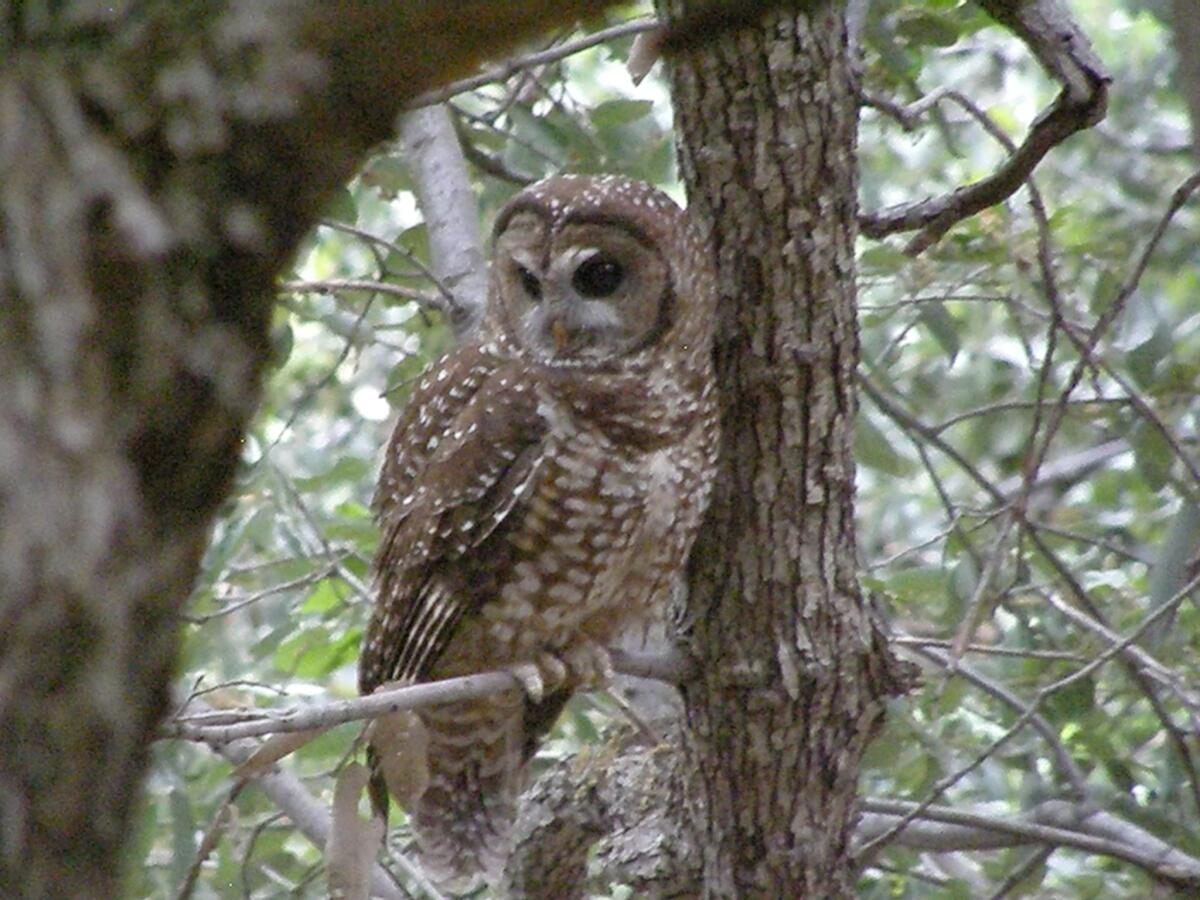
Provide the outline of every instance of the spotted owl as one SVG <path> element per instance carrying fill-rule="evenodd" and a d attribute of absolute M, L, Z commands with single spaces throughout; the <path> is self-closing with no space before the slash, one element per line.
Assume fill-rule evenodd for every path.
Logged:
<path fill-rule="evenodd" d="M 375 804 L 386 807 L 389 792 L 409 813 L 423 866 L 445 889 L 465 890 L 498 876 L 511 846 L 510 831 L 525 765 L 575 689 L 601 684 L 612 669 L 605 649 L 624 631 L 659 616 L 679 582 L 708 496 L 715 463 L 717 432 L 711 345 L 716 300 L 710 261 L 683 210 L 655 187 L 623 177 L 556 176 L 523 189 L 501 210 L 495 225 L 488 301 L 478 334 L 433 365 L 417 384 L 387 448 L 375 503 L 382 537 L 375 563 L 376 606 L 364 639 L 359 672 L 360 691 L 508 668 L 527 688 L 377 719 L 369 734 Z"/>

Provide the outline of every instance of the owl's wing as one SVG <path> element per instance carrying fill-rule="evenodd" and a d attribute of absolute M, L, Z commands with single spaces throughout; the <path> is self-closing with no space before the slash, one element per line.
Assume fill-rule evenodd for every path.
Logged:
<path fill-rule="evenodd" d="M 478 604 L 483 580 L 470 558 L 487 558 L 482 546 L 526 494 L 544 455 L 545 420 L 537 412 L 537 397 L 519 362 L 496 360 L 470 344 L 453 352 L 417 386 L 390 442 L 375 502 L 383 536 L 375 561 L 377 604 L 364 641 L 359 674 L 360 689 L 366 694 L 382 683 L 420 679 L 439 658 L 462 616 Z"/>

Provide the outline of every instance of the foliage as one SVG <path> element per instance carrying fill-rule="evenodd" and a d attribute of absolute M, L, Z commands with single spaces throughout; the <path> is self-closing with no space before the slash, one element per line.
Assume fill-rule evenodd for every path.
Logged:
<path fill-rule="evenodd" d="M 1028 191 L 958 226 L 921 257 L 903 255 L 903 237 L 861 242 L 862 399 L 858 442 L 858 515 L 864 586 L 886 607 L 906 648 L 925 657 L 923 686 L 891 707 L 886 734 L 873 744 L 863 794 L 1017 813 L 1084 787 L 1089 799 L 1189 854 L 1200 855 L 1193 749 L 1199 609 L 1176 596 L 1194 576 L 1200 535 L 1195 454 L 1200 350 L 1195 206 L 1178 213 L 1121 313 L 1085 355 L 1076 343 L 1116 300 L 1188 167 L 1185 109 L 1171 80 L 1166 27 L 1140 4 L 1106 0 L 1075 9 L 1116 79 L 1108 121 L 1053 151 L 1035 174 L 1047 217 L 1041 226 Z M 404 162 L 395 147 L 384 147 L 332 206 L 280 295 L 275 331 L 276 359 L 265 402 L 246 444 L 238 488 L 216 530 L 189 612 L 177 690 L 217 706 L 282 704 L 353 695 L 357 645 L 370 606 L 368 566 L 377 537 L 368 514 L 373 477 L 390 422 L 414 377 L 451 339 L 437 316 L 383 290 L 310 290 L 301 284 L 351 278 L 425 291 L 425 236 Z M 676 195 L 667 93 L 658 70 L 636 89 L 623 68 L 628 38 L 454 99 L 485 223 L 520 183 L 557 171 L 619 171 L 661 184 Z M 188 881 L 206 833 L 219 837 L 188 888 L 194 897 L 323 895 L 320 856 L 252 785 L 232 795 L 229 767 L 203 746 L 160 742 L 127 881 L 130 896 L 175 896 Z M 864 30 L 864 87 L 904 103 L 949 84 L 963 91 L 1015 140 L 1052 94 L 1021 44 L 991 25 L 977 7 L 954 0 L 877 0 Z M 1154 887 L 1141 869 L 1066 848 L 1042 859 L 1026 848 L 949 856 L 891 847 L 864 872 L 860 890 L 867 897 L 985 897 L 1018 872 L 1011 895 L 1141 897 Z M 861 137 L 862 205 L 867 209 L 952 189 L 990 172 L 1004 152 L 957 106 L 936 105 L 911 133 L 875 111 L 864 112 Z M 357 728 L 344 725 L 303 748 L 284 763 L 328 804 L 334 771 L 353 756 Z M 568 753 L 603 732 L 610 711 L 586 699 L 566 719 L 549 753 Z M 1165 603 L 1172 607 L 1137 643 L 1138 657 L 1112 653 L 1113 634 L 1127 636 Z M 1038 693 L 1106 652 L 1112 656 L 1082 679 Z M 1024 724 L 1035 698 L 1050 737 Z M 955 663 L 954 642 L 971 648 Z"/>

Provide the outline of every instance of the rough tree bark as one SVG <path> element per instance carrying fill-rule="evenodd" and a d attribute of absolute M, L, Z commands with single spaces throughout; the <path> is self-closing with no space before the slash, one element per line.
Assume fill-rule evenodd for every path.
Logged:
<path fill-rule="evenodd" d="M 7 7 L 0 23 L 0 448 L 0 896 L 102 897 L 116 894 L 122 847 L 154 730 L 165 707 L 179 628 L 174 614 L 190 589 L 213 517 L 229 487 L 269 346 L 272 278 L 318 215 L 326 193 L 349 176 L 368 148 L 390 134 L 396 112 L 409 97 L 476 64 L 482 55 L 604 7 L 602 0 L 535 0 L 518 4 L 416 0 L 401 3 L 250 0 L 196 4 L 32 0 Z"/>
<path fill-rule="evenodd" d="M 881 717 L 883 697 L 902 688 L 884 636 L 864 603 L 855 576 L 853 431 L 857 350 L 854 267 L 857 204 L 855 151 L 857 112 L 840 4 L 811 15 L 782 14 L 675 56 L 671 69 L 682 168 L 695 216 L 710 226 L 722 300 L 716 355 L 722 402 L 722 474 L 691 564 L 690 645 L 700 674 L 684 687 L 691 813 L 707 897 L 852 897 L 850 839 L 857 814 L 856 783 L 862 754 Z M 694 0 L 658 0 L 661 12 L 675 18 L 694 10 Z"/>

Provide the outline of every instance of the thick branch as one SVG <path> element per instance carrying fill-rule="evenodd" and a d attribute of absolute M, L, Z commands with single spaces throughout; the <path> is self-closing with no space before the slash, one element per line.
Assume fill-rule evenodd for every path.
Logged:
<path fill-rule="evenodd" d="M 626 884 L 638 897 L 689 898 L 700 897 L 700 864 L 688 830 L 683 827 L 683 787 L 678 734 L 672 732 L 660 746 L 646 746 L 627 733 L 586 755 L 582 761 L 554 765 L 525 792 L 515 830 L 515 847 L 505 871 L 506 896 L 519 896 L 534 900 L 574 900 L 598 893 L 608 894 L 611 884 Z"/>
<path fill-rule="evenodd" d="M 411 97 L 525 38 L 603 9 L 601 0 L 535 0 L 513 4 L 486 2 L 235 2 L 216 4 L 55 4 L 34 0 L 5 13 L 0 74 L 0 368 L 15 387 L 0 396 L 0 679 L 0 895 L 86 897 L 115 895 L 120 861 L 151 738 L 166 707 L 178 640 L 178 607 L 189 593 L 215 514 L 231 485 L 267 358 L 274 279 L 317 218 L 331 190 L 350 176 L 366 152 L 391 134 L 396 113 Z"/>
<path fill-rule="evenodd" d="M 487 267 L 479 226 L 479 212 L 455 128 L 447 109 L 440 104 L 408 112 L 401 120 L 401 139 L 428 234 L 432 270 L 445 299 L 451 325 L 459 336 L 472 329 L 481 316 L 487 292 Z"/>
<path fill-rule="evenodd" d="M 1099 122 L 1105 114 L 1109 76 L 1082 32 L 1059 0 L 978 0 L 986 11 L 1023 41 L 1047 73 L 1063 87 L 1056 101 L 1036 119 L 1025 139 L 995 172 L 979 181 L 940 196 L 901 204 L 860 216 L 860 228 L 865 236 L 876 238 L 899 232 L 920 230 L 920 234 L 911 241 L 905 252 L 917 254 L 937 241 L 957 222 L 1005 200 L 1020 188 L 1048 152 L 1076 132 Z"/>
<path fill-rule="evenodd" d="M 530 893 L 530 897 L 582 897 L 586 889 L 604 890 L 611 882 L 631 886 L 637 896 L 699 896 L 700 869 L 689 830 L 681 827 L 678 798 L 681 782 L 678 740 L 673 737 L 658 748 L 634 745 L 602 748 L 582 765 L 552 767 L 524 795 L 515 851 L 505 876 L 512 887 L 548 884 L 549 893 Z M 894 836 L 896 845 L 942 853 L 1036 845 L 1072 849 L 1123 860 L 1180 890 L 1200 886 L 1200 861 L 1114 814 L 1085 805 L 1057 800 L 1040 804 L 1022 815 L 999 814 L 988 809 L 933 806 L 923 809 Z M 863 814 L 855 831 L 855 845 L 869 845 L 919 808 L 915 802 L 870 797 L 862 801 Z M 584 877 L 588 860 L 604 860 L 594 885 Z M 563 872 L 576 872 L 580 877 L 570 883 L 574 894 L 556 879 Z M 858 864 L 865 867 L 871 860 L 860 858 Z"/>

